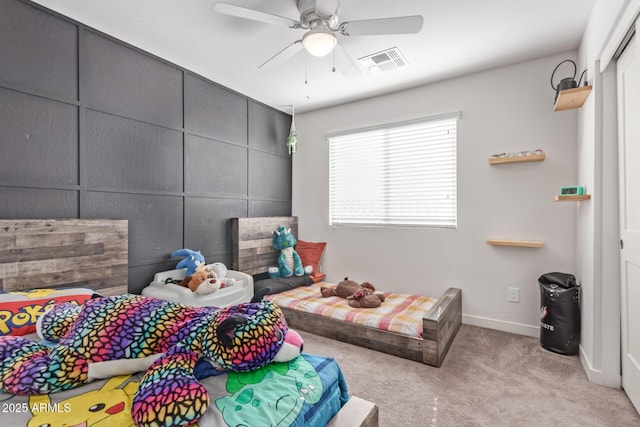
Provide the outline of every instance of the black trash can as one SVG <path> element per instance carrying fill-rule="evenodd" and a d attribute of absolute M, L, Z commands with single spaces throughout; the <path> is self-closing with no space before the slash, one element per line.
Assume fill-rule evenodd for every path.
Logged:
<path fill-rule="evenodd" d="M 542 347 L 553 352 L 566 355 L 572 355 L 577 354 L 580 340 L 580 319 L 579 296 L 579 286 L 576 282 L 574 275 L 564 273 L 554 272 L 544 274 L 538 278 L 541 296 L 540 321 L 540 341 Z"/>

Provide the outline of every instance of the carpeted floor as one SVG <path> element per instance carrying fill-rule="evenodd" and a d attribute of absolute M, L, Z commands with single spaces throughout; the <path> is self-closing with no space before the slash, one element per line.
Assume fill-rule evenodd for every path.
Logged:
<path fill-rule="evenodd" d="M 581 426 L 640 426 L 640 416 L 622 390 L 618 390 L 590 383 L 577 356 L 564 356 L 543 349 L 536 338 L 516 335 L 463 324 L 441 369 L 302 332 L 306 352 L 334 357 L 341 366 L 352 394 L 374 402 L 380 409 L 380 427 L 465 426 Z"/>

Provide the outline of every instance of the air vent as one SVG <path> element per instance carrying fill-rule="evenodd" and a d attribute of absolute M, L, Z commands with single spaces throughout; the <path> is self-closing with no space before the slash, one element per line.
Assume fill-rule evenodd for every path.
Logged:
<path fill-rule="evenodd" d="M 360 63 L 369 70 L 369 73 L 376 74 L 407 66 L 408 64 L 406 60 L 397 47 L 389 49 L 366 56 L 359 59 Z"/>

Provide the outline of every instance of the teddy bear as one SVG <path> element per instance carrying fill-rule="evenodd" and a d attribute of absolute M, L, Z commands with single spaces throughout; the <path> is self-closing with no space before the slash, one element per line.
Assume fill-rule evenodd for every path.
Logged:
<path fill-rule="evenodd" d="M 236 283 L 236 279 L 232 277 L 227 277 L 227 266 L 220 262 L 215 262 L 212 264 L 206 264 L 195 262 L 199 264 L 196 268 L 196 272 L 201 272 L 212 273 L 218 280 L 220 284 L 220 288 L 224 288 L 232 286 Z"/>
<path fill-rule="evenodd" d="M 191 291 L 200 295 L 205 295 L 212 294 L 222 287 L 222 282 L 219 280 L 214 272 L 205 270 L 196 271 L 196 272 L 189 276 L 187 276 L 179 282 L 179 285 L 190 289 Z"/>
<path fill-rule="evenodd" d="M 196 268 L 196 272 L 205 271 L 209 273 L 213 273 L 217 278 L 220 282 L 220 287 L 222 288 L 232 286 L 234 285 L 236 280 L 231 277 L 227 277 L 228 270 L 225 264 L 220 262 L 216 262 L 212 264 L 201 264 Z"/>
<path fill-rule="evenodd" d="M 375 287 L 367 281 L 359 284 L 355 281 L 351 280 L 347 277 L 335 287 L 331 287 L 321 286 L 321 293 L 323 297 L 336 296 L 347 299 L 349 306 L 356 308 L 375 308 L 380 306 L 385 299 L 384 295 L 379 293 L 375 293 Z"/>

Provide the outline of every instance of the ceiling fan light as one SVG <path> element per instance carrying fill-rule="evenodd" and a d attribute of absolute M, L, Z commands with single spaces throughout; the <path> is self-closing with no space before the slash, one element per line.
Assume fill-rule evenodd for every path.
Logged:
<path fill-rule="evenodd" d="M 332 32 L 323 28 L 319 27 L 311 30 L 304 35 L 302 41 L 304 47 L 310 54 L 319 57 L 327 56 L 335 47 L 338 42 Z"/>

